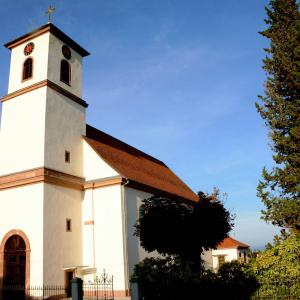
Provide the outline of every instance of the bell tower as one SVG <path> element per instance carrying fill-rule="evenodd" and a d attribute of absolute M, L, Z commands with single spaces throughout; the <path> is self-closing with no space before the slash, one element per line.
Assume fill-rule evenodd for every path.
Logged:
<path fill-rule="evenodd" d="M 6 44 L 11 53 L 8 93 L 2 99 L 2 109 L 0 139 L 0 240 L 6 241 L 12 233 L 17 236 L 15 241 L 29 240 L 26 249 L 26 267 L 20 265 L 23 275 L 21 285 L 33 284 L 37 285 L 63 283 L 65 278 L 63 266 L 82 265 L 82 185 L 84 181 L 83 174 L 83 138 L 86 128 L 85 112 L 87 104 L 82 98 L 82 58 L 90 54 L 55 26 L 49 23 Z M 10 283 L 10 277 L 6 276 L 3 258 L 0 252 L 0 286 L 3 281 Z"/>
<path fill-rule="evenodd" d="M 82 58 L 90 54 L 55 26 L 49 23 L 6 44 L 5 47 L 11 50 L 11 58 L 9 79 L 8 94 L 2 98 L 2 109 L 0 143 L 0 176 L 16 173 L 43 167 L 77 176 L 82 176 L 82 135 L 85 135 L 85 111 L 87 104 L 82 98 Z"/>

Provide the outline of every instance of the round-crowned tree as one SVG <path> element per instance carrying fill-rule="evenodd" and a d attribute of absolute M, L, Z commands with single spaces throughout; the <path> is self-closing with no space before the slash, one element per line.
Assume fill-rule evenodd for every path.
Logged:
<path fill-rule="evenodd" d="M 155 195 L 150 198 L 143 200 L 142 207 L 143 212 L 135 225 L 136 229 L 135 234 L 140 238 L 141 246 L 148 252 L 156 251 L 163 255 L 178 255 L 181 259 L 189 261 L 193 263 L 194 269 L 199 269 L 201 265 L 200 255 L 205 250 L 216 247 L 223 239 L 227 237 L 233 226 L 233 217 L 225 208 L 221 199 L 219 191 L 215 189 L 211 196 L 202 192 L 198 192 L 199 200 L 197 203 L 178 198 L 171 198 L 165 195 Z"/>

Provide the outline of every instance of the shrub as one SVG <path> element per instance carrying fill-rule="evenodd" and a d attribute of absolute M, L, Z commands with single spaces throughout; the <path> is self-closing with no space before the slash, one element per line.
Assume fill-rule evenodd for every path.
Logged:
<path fill-rule="evenodd" d="M 191 266 L 188 262 L 184 261 L 177 257 L 171 256 L 163 258 L 147 258 L 139 264 L 135 266 L 134 274 L 132 278 L 132 282 L 138 282 L 142 296 L 144 300 L 172 300 L 195 299 L 250 299 L 250 295 L 254 292 L 257 286 L 255 278 L 250 275 L 242 265 L 236 262 L 232 263 L 227 263 L 223 265 L 218 274 L 202 269 L 201 272 L 193 273 Z"/>
<path fill-rule="evenodd" d="M 288 236 L 283 239 L 284 240 L 276 241 L 274 245 L 269 245 L 267 249 L 259 253 L 255 260 L 251 261 L 250 268 L 260 284 L 260 287 L 258 292 L 260 296 L 275 298 L 284 295 L 288 296 L 299 297 L 300 293 L 300 237 Z"/>
<path fill-rule="evenodd" d="M 237 261 L 228 262 L 223 264 L 219 269 L 218 274 L 222 283 L 224 292 L 229 299 L 250 299 L 251 295 L 255 292 L 259 285 L 254 275 L 248 267 L 244 264 Z"/>
<path fill-rule="evenodd" d="M 217 299 L 217 292 L 220 292 L 215 287 L 215 285 L 219 280 L 215 273 L 202 270 L 201 273 L 192 273 L 192 269 L 191 264 L 187 262 L 183 262 L 179 257 L 169 256 L 164 258 L 147 258 L 137 265 L 135 267 L 131 281 L 138 283 L 144 300 L 174 300 L 191 299 L 198 295 L 209 295 L 210 299 Z"/>

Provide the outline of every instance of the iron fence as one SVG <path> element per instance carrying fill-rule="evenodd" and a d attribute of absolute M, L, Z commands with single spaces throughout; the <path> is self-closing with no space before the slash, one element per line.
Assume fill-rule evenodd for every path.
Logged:
<path fill-rule="evenodd" d="M 70 292 L 70 288 L 66 288 L 65 286 L 57 285 L 28 286 L 28 287 L 12 285 L 4 285 L 0 287 L 0 300 L 46 300 L 71 299 Z M 83 299 L 88 300 L 114 300 L 113 276 L 109 276 L 104 272 L 98 277 L 96 277 L 95 281 L 86 282 L 82 284 L 83 295 Z"/>
<path fill-rule="evenodd" d="M 46 286 L 29 286 L 25 288 L 24 286 L 16 286 L 10 285 L 8 286 L 4 286 L 0 287 L 0 300 L 42 300 L 46 299 L 49 300 L 66 299 L 67 295 L 67 289 L 63 286 L 56 285 Z"/>
<path fill-rule="evenodd" d="M 99 276 L 97 276 L 93 282 L 85 282 L 83 285 L 83 298 L 87 300 L 113 300 L 114 298 L 113 276 L 108 276 L 108 274 L 104 270 L 102 274 Z"/>

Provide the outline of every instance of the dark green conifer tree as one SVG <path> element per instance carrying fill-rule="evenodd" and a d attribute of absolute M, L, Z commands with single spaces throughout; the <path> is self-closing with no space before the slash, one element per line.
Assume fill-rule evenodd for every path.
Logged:
<path fill-rule="evenodd" d="M 269 134 L 275 165 L 271 170 L 263 169 L 262 178 L 257 188 L 258 194 L 266 208 L 262 211 L 262 218 L 266 221 L 284 228 L 288 228 L 299 234 L 300 230 L 300 22 L 299 3 L 295 0 L 271 0 L 269 6 L 266 7 L 267 17 L 265 21 L 268 27 L 266 30 L 260 33 L 270 41 L 270 46 L 265 50 L 267 55 L 263 62 L 263 67 L 267 74 L 267 79 L 265 85 L 265 95 L 259 96 L 260 102 L 256 104 L 257 109 L 269 130 Z"/>

